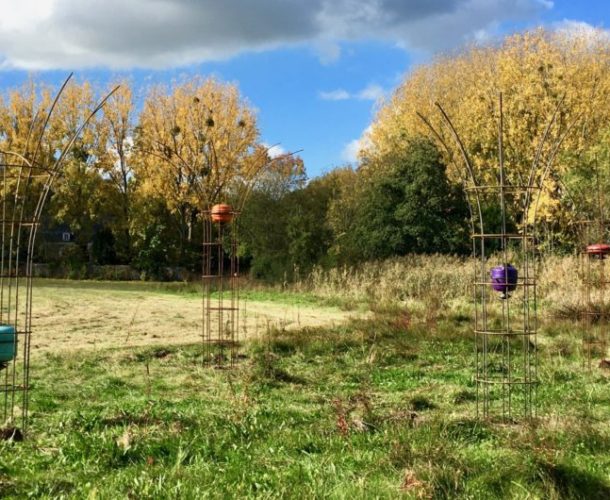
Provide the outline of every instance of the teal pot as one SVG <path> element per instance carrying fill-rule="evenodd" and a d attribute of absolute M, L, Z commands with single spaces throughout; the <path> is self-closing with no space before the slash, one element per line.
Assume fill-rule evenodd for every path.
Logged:
<path fill-rule="evenodd" d="M 15 328 L 11 325 L 0 325 L 0 362 L 7 362 L 11 361 L 15 358 L 17 350 L 17 338 Z"/>

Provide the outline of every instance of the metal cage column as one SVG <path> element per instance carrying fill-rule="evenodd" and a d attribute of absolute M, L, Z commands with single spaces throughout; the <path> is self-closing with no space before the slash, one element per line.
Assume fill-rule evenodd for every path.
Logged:
<path fill-rule="evenodd" d="M 506 420 L 535 417 L 536 413 L 536 394 L 538 382 L 537 367 L 537 335 L 538 329 L 535 260 L 533 237 L 524 231 L 515 233 L 476 233 L 472 235 L 475 262 L 473 285 L 474 297 L 475 371 L 477 415 L 486 418 L 496 416 Z"/>
<path fill-rule="evenodd" d="M 605 234 L 604 225 L 597 232 L 591 229 L 596 229 L 600 225 L 590 220 L 590 224 L 585 224 L 585 246 L 581 254 L 581 264 L 583 283 L 582 331 L 583 365 L 591 371 L 595 358 L 603 362 L 606 358 L 608 345 L 608 306 L 606 294 L 606 290 L 610 282 L 606 265 L 607 257 L 610 253 L 610 245 L 594 242 L 603 238 Z"/>
<path fill-rule="evenodd" d="M 203 251 L 202 274 L 203 302 L 203 325 L 202 332 L 204 364 L 217 367 L 233 367 L 238 357 L 239 335 L 239 270 L 237 224 L 238 213 L 227 205 L 216 205 L 203 214 Z"/>

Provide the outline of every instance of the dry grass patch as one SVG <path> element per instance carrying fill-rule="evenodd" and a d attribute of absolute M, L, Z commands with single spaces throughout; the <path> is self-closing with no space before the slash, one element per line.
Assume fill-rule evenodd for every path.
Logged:
<path fill-rule="evenodd" d="M 125 289 L 105 287 L 99 289 L 77 283 L 66 282 L 59 285 L 36 285 L 34 293 L 35 306 L 33 316 L 33 353 L 66 351 L 82 349 L 99 349 L 117 347 L 127 348 L 151 345 L 162 346 L 195 343 L 201 339 L 202 306 L 201 297 L 196 294 L 173 294 L 143 289 Z M 358 313 L 342 311 L 338 308 L 307 305 L 297 305 L 251 300 L 240 303 L 242 307 L 239 328 L 240 340 L 260 337 L 270 326 L 289 330 L 298 328 L 331 326 L 343 323 Z"/>

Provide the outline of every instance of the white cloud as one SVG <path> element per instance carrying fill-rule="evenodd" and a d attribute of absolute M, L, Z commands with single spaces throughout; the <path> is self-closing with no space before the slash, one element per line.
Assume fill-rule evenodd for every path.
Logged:
<path fill-rule="evenodd" d="M 349 142 L 345 145 L 342 151 L 341 158 L 345 161 L 352 163 L 357 163 L 359 158 L 359 154 L 362 149 L 368 145 L 369 141 L 369 135 L 372 129 L 372 126 L 370 126 L 365 129 L 360 137 Z"/>
<path fill-rule="evenodd" d="M 597 28 L 586 22 L 564 19 L 563 21 L 557 22 L 554 26 L 557 31 L 566 35 L 588 39 L 592 42 L 597 41 L 603 41 L 607 42 L 610 41 L 610 31 L 598 28 Z"/>
<path fill-rule="evenodd" d="M 350 93 L 343 89 L 338 89 L 330 91 L 323 91 L 319 92 L 319 97 L 324 100 L 338 101 L 352 99 L 377 101 L 383 98 L 385 91 L 380 85 L 373 83 L 368 85 L 358 92 Z"/>
<path fill-rule="evenodd" d="M 380 85 L 374 84 L 370 84 L 360 91 L 357 95 L 358 99 L 365 100 L 379 101 L 383 97 L 385 93 L 384 89 Z"/>
<path fill-rule="evenodd" d="M 337 89 L 335 90 L 326 92 L 324 91 L 319 92 L 319 97 L 324 100 L 329 100 L 333 101 L 346 100 L 351 98 L 351 96 L 348 92 L 343 89 Z"/>
<path fill-rule="evenodd" d="M 342 41 L 373 40 L 395 43 L 409 50 L 435 51 L 454 47 L 500 25 L 504 22 L 534 19 L 540 12 L 553 6 L 548 0 L 309 0 L 256 0 L 116 0 L 95 1 L 69 0 L 0 0 L 0 59 L 2 67 L 32 69 L 95 67 L 125 68 L 134 67 L 162 68 L 179 66 L 203 61 L 225 59 L 243 52 L 261 51 L 280 47 L 308 44 L 316 48 L 323 62 L 330 63 L 340 57 Z"/>
<path fill-rule="evenodd" d="M 348 162 L 352 163 L 356 163 L 358 160 L 358 156 L 360 149 L 360 139 L 355 139 L 347 143 L 344 148 L 341 155 L 342 159 Z"/>
<path fill-rule="evenodd" d="M 286 154 L 287 152 L 281 145 L 277 144 L 273 145 L 269 145 L 265 143 L 261 144 L 266 148 L 269 156 L 272 159 Z"/>

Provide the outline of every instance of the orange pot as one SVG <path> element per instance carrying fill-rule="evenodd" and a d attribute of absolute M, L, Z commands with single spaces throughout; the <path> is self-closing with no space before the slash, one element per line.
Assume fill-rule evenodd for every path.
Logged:
<path fill-rule="evenodd" d="M 600 256 L 604 256 L 610 253 L 610 245 L 601 243 L 597 244 L 591 244 L 586 247 L 586 253 L 590 255 Z"/>
<path fill-rule="evenodd" d="M 216 223 L 229 223 L 233 220 L 234 214 L 233 210 L 231 206 L 227 204 L 215 204 L 211 209 L 211 220 Z"/>

